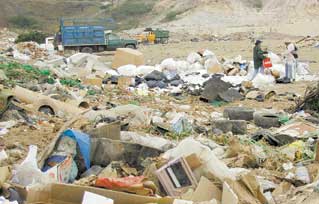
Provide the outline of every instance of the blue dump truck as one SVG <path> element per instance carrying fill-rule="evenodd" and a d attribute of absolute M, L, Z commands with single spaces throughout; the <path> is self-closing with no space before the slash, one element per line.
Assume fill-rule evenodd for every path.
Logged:
<path fill-rule="evenodd" d="M 55 47 L 59 50 L 75 50 L 81 52 L 89 53 L 110 50 L 115 50 L 118 48 L 130 48 L 137 49 L 137 41 L 133 39 L 125 39 L 118 36 L 109 31 L 106 31 L 105 20 L 90 19 L 60 19 L 60 31 L 56 34 L 55 41 Z"/>

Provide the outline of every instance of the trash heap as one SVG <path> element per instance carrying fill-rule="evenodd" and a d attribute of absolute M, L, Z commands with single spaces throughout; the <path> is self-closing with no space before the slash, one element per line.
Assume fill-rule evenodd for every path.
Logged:
<path fill-rule="evenodd" d="M 1 38 L 0 47 L 0 52 L 4 52 L 8 50 L 10 48 L 14 46 L 15 39 L 17 38 L 18 34 L 15 33 L 10 31 L 6 28 L 2 28 L 4 29 L 0 29 L 0 40 Z"/>
<path fill-rule="evenodd" d="M 298 46 L 303 47 L 314 47 L 318 48 L 319 46 L 319 36 L 315 36 L 311 37 L 312 36 L 308 36 L 304 38 L 303 38 L 298 41 Z"/>
<path fill-rule="evenodd" d="M 79 53 L 66 57 L 50 53 L 46 55 L 27 46 L 30 53 L 20 51 L 34 59 L 27 62 L 6 55 L 0 66 L 1 85 L 0 90 L 0 182 L 1 192 L 0 203 L 53 203 L 89 204 L 93 203 L 140 204 L 176 204 L 180 203 L 199 204 L 259 204 L 314 203 L 318 198 L 319 155 L 318 148 L 319 121 L 315 114 L 318 88 L 309 89 L 302 100 L 293 94 L 278 94 L 273 90 L 263 89 L 275 83 L 275 71 L 281 72 L 281 59 L 274 54 L 270 55 L 274 65 L 269 74 L 257 76 L 253 82 L 247 81 L 252 64 L 239 58 L 218 60 L 212 52 L 207 50 L 191 53 L 186 60 L 165 59 L 161 64 L 153 66 L 146 65 L 142 54 L 136 50 L 118 49 L 112 64 L 103 62 L 100 57 L 92 54 Z M 265 107 L 279 101 L 287 107 L 299 101 L 303 102 L 292 111 Z"/>

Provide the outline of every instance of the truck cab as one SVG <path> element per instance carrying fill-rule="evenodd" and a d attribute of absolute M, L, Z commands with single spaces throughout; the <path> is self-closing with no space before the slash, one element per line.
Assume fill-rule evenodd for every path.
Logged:
<path fill-rule="evenodd" d="M 118 48 L 129 48 L 136 49 L 137 47 L 137 41 L 132 39 L 125 39 L 117 35 L 110 32 L 106 32 L 105 35 L 106 42 L 107 48 L 107 50 L 116 50 Z"/>

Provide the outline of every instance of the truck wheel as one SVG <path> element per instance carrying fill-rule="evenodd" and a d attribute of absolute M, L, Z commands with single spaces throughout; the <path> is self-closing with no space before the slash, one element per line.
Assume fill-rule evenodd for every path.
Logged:
<path fill-rule="evenodd" d="M 90 47 L 85 47 L 81 49 L 81 52 L 84 53 L 89 53 L 89 54 L 93 53 L 93 49 Z"/>
<path fill-rule="evenodd" d="M 136 49 L 136 46 L 132 44 L 129 44 L 124 47 L 127 48 Z"/>
<path fill-rule="evenodd" d="M 162 40 L 162 44 L 168 44 L 168 40 L 170 39 L 166 38 Z"/>

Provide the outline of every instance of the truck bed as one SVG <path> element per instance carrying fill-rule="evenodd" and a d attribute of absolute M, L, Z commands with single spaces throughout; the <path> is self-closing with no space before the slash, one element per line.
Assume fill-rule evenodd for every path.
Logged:
<path fill-rule="evenodd" d="M 104 32 L 105 28 L 102 26 L 63 26 L 61 29 L 62 38 L 62 42 L 63 46 L 77 46 L 96 45 L 105 45 L 105 37 Z"/>

